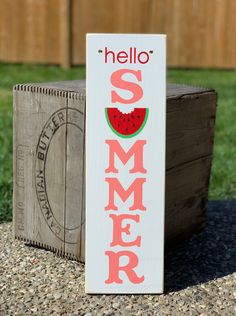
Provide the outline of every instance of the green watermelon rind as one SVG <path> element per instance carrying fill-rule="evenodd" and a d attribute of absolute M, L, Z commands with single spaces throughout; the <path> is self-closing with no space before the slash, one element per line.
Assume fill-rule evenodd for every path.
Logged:
<path fill-rule="evenodd" d="M 138 130 L 134 133 L 129 135 L 124 135 L 116 131 L 111 124 L 108 116 L 107 108 L 105 108 L 105 116 L 108 124 L 111 130 L 118 136 L 122 138 L 131 138 L 137 135 L 142 131 L 146 124 L 148 118 L 149 112 L 149 108 L 146 108 L 146 111 L 144 120 L 142 124 Z"/>

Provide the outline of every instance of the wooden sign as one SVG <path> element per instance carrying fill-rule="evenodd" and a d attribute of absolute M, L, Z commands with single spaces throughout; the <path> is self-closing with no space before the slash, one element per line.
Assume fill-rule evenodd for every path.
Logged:
<path fill-rule="evenodd" d="M 86 123 L 86 293 L 163 293 L 164 221 L 165 163 L 166 89 L 166 35 L 87 34 L 87 84 Z"/>

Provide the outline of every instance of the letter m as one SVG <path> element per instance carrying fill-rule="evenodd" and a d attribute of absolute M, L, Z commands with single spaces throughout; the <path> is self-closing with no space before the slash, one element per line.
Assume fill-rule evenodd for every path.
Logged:
<path fill-rule="evenodd" d="M 117 178 L 105 178 L 106 182 L 108 182 L 109 186 L 109 202 L 107 206 L 106 205 L 105 210 L 118 210 L 118 208 L 115 204 L 114 199 L 115 192 L 117 193 L 123 202 L 124 202 L 128 199 L 131 194 L 133 194 L 134 201 L 132 206 L 128 209 L 131 210 L 146 210 L 146 208 L 143 204 L 143 183 L 147 180 L 144 178 L 136 178 L 132 183 L 127 190 L 125 190 Z"/>
<path fill-rule="evenodd" d="M 115 153 L 119 158 L 123 164 L 125 164 L 129 161 L 132 156 L 134 156 L 134 166 L 131 170 L 130 168 L 130 173 L 134 173 L 138 172 L 142 173 L 146 173 L 147 171 L 143 166 L 143 148 L 146 143 L 146 140 L 138 140 L 132 145 L 126 153 L 117 140 L 105 140 L 106 144 L 108 144 L 109 148 L 109 167 L 104 171 L 107 173 L 118 173 L 118 169 L 116 168 L 115 167 Z"/>

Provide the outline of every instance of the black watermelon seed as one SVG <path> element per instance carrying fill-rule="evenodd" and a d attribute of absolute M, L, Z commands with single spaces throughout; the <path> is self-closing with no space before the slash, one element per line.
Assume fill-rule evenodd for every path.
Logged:
<path fill-rule="evenodd" d="M 122 115 L 120 115 L 120 118 L 122 118 Z"/>
<path fill-rule="evenodd" d="M 134 118 L 134 115 L 130 116 L 133 118 Z"/>
<path fill-rule="evenodd" d="M 131 119 L 128 119 L 128 123 L 130 120 Z"/>
<path fill-rule="evenodd" d="M 116 118 L 116 115 L 112 116 L 115 118 Z"/>
<path fill-rule="evenodd" d="M 133 124 L 133 127 L 135 127 L 135 124 Z"/>
<path fill-rule="evenodd" d="M 137 117 L 138 118 L 140 118 L 139 114 Z"/>
<path fill-rule="evenodd" d="M 128 130 L 128 128 L 126 128 L 126 133 Z"/>

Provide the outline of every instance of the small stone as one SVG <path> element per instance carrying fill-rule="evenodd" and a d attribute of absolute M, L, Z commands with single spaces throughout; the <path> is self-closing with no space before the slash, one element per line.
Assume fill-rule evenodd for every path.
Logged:
<path fill-rule="evenodd" d="M 60 299 L 62 295 L 59 293 L 55 293 L 54 296 L 55 300 L 56 300 Z"/>
<path fill-rule="evenodd" d="M 111 306 L 115 309 L 118 309 L 120 305 L 119 303 L 115 303 Z"/>
<path fill-rule="evenodd" d="M 128 304 L 130 305 L 128 305 L 124 308 L 127 310 L 131 310 L 132 309 L 132 305 Z"/>
<path fill-rule="evenodd" d="M 28 297 L 24 299 L 24 303 L 28 303 L 31 302 L 32 298 L 30 297 Z"/>
<path fill-rule="evenodd" d="M 27 293 L 26 289 L 20 289 L 19 293 L 20 292 L 22 294 L 26 294 Z"/>
<path fill-rule="evenodd" d="M 76 275 L 75 277 L 74 273 L 69 273 L 68 277 L 69 275 L 69 278 L 74 279 L 75 279 Z"/>
<path fill-rule="evenodd" d="M 28 291 L 32 294 L 36 293 L 35 292 L 34 288 L 29 288 Z"/>
<path fill-rule="evenodd" d="M 51 300 L 55 297 L 51 294 L 47 294 L 47 298 L 50 300 Z"/>
<path fill-rule="evenodd" d="M 145 310 L 149 309 L 149 305 L 145 304 L 142 304 L 141 307 Z"/>
<path fill-rule="evenodd" d="M 49 304 L 49 300 L 47 299 L 43 299 L 43 305 L 48 305 Z"/>

